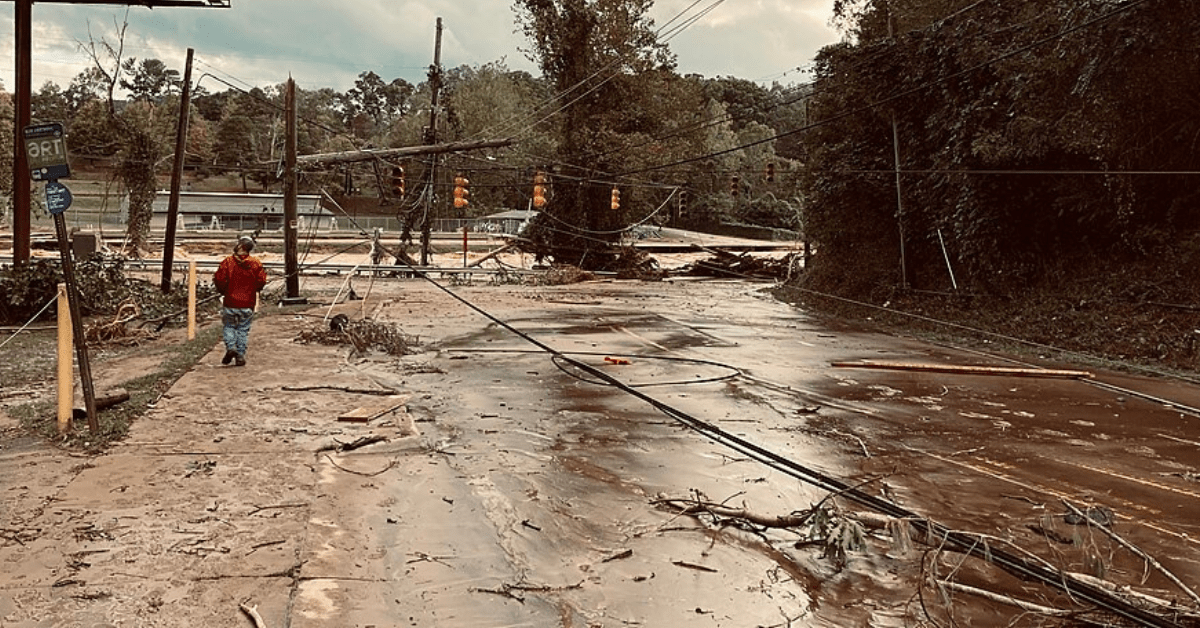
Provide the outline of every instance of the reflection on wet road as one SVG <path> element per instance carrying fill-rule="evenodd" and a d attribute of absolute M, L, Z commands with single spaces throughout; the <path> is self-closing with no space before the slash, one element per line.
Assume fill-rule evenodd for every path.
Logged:
<path fill-rule="evenodd" d="M 704 499 L 776 516 L 807 509 L 827 493 L 737 454 L 689 430 L 651 406 L 564 364 L 482 317 L 456 311 L 448 298 L 427 292 L 428 307 L 396 305 L 379 313 L 422 337 L 430 351 L 404 360 L 435 366 L 423 373 L 381 360 L 359 366 L 375 381 L 414 393 L 408 408 L 423 435 L 399 454 L 396 470 L 370 480 L 332 473 L 325 490 L 346 493 L 338 520 L 360 522 L 331 532 L 324 543 L 331 557 L 357 550 L 358 574 L 340 574 L 336 588 L 314 579 L 303 600 L 326 600 L 356 624 L 460 626 L 665 626 L 905 625 L 919 614 L 912 604 L 921 561 L 902 551 L 877 550 L 854 556 L 842 570 L 790 531 L 707 525 L 659 507 L 661 497 Z M 1195 480 L 1200 451 L 1200 418 L 1069 380 L 832 368 L 834 361 L 869 359 L 954 364 L 1003 364 L 975 353 L 862 331 L 830 328 L 743 283 L 710 281 L 654 285 L 619 282 L 542 289 L 527 295 L 510 288 L 461 288 L 456 291 L 523 332 L 680 410 L 830 476 L 838 477 L 951 527 L 1005 539 L 1077 571 L 1095 571 L 1097 555 L 1050 540 L 1082 536 L 1098 548 L 1098 533 L 1066 524 L 1061 500 L 1111 508 L 1121 534 L 1192 582 L 1200 580 L 1200 484 Z M 1012 610 L 965 600 L 959 616 L 979 625 L 1006 625 Z M 1102 565 L 1110 573 L 1141 576 L 1142 560 L 1114 551 Z M 1165 391 L 1184 402 L 1200 399 L 1196 390 L 1182 385 Z M 1173 587 L 1152 573 L 1144 587 L 1162 594 Z M 1003 590 L 1014 585 L 983 571 L 974 576 Z"/>

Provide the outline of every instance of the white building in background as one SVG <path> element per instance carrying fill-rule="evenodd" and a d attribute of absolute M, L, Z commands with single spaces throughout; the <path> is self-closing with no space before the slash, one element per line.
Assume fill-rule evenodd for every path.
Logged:
<path fill-rule="evenodd" d="M 201 192 L 180 192 L 177 227 L 182 230 L 207 230 L 215 228 L 243 232 L 258 230 L 265 231 L 281 231 L 284 224 L 284 196 L 280 194 L 256 194 Z M 302 231 L 306 229 L 329 230 L 337 223 L 334 214 L 321 206 L 319 195 L 297 195 L 297 228 Z M 157 227 L 165 226 L 169 202 L 169 191 L 159 191 L 153 205 L 152 224 Z"/>

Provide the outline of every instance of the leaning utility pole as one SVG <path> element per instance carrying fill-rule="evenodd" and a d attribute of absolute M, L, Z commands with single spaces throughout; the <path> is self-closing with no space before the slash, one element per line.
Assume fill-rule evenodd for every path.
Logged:
<path fill-rule="evenodd" d="M 190 110 L 191 79 L 194 50 L 188 47 L 186 55 L 186 62 L 180 102 L 180 109 L 174 155 L 164 248 L 162 256 L 162 268 L 161 289 L 164 294 L 169 292 L 172 278 L 172 270 L 179 206 L 180 189 L 186 151 L 186 142 Z"/>
<path fill-rule="evenodd" d="M 436 30 L 434 60 L 429 72 L 429 79 L 431 90 L 430 120 L 426 135 L 426 144 L 432 145 L 436 144 L 437 130 L 437 114 L 441 76 L 440 58 L 442 34 L 442 18 L 438 17 L 436 23 Z M 421 255 L 420 262 L 421 266 L 428 266 L 431 234 L 431 219 L 437 167 L 437 158 L 434 154 L 430 160 L 430 165 L 428 169 L 428 182 L 425 194 L 425 210 L 421 226 Z"/>

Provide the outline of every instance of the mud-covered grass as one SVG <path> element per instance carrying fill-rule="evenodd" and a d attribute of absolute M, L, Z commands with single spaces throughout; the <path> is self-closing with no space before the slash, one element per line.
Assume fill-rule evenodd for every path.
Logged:
<path fill-rule="evenodd" d="M 803 282 L 777 290 L 777 296 L 786 301 L 801 304 L 830 318 L 879 326 L 890 330 L 936 340 L 944 340 L 1031 357 L 1193 378 L 1200 377 L 1200 283 L 1179 267 L 1167 273 L 1151 260 L 1138 264 L 1108 264 L 1098 261 L 1035 282 L 1007 288 L 1003 293 L 979 294 L 963 289 L 958 292 L 899 290 L 876 298 L 852 299 L 831 295 L 827 290 L 809 290 Z"/>
<path fill-rule="evenodd" d="M 20 421 L 22 428 L 28 432 L 47 439 L 57 441 L 65 446 L 93 451 L 102 449 L 112 442 L 124 437 L 128 432 L 130 424 L 145 413 L 180 377 L 194 366 L 219 340 L 221 328 L 218 324 L 199 329 L 193 340 L 178 344 L 139 347 L 123 352 L 136 351 L 142 356 L 153 353 L 161 354 L 163 358 L 158 367 L 119 384 L 130 394 L 128 400 L 97 412 L 98 431 L 94 435 L 86 418 L 75 417 L 67 434 L 58 434 L 56 401 L 52 395 L 35 402 L 11 405 L 5 412 Z M 54 337 L 43 334 L 25 341 L 30 345 L 47 344 L 38 349 L 54 354 Z M 36 375 L 38 381 L 52 382 L 54 365 L 52 361 L 41 373 Z M 118 355 L 110 354 L 96 361 L 96 368 L 103 368 L 106 361 L 119 359 Z"/>

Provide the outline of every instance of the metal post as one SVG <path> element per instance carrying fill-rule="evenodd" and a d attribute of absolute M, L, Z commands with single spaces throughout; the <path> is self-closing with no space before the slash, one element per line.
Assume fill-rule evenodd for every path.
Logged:
<path fill-rule="evenodd" d="M 66 286 L 76 351 L 90 432 L 95 436 L 99 433 L 98 417 L 92 378 L 75 279 L 70 247 L 68 241 L 65 219 L 62 213 L 57 213 L 53 216 L 59 244 L 64 279 Z"/>
<path fill-rule="evenodd" d="M 172 174 L 162 266 L 161 291 L 167 294 L 170 290 L 175 238 L 182 174 L 184 163 L 190 106 L 190 86 L 194 50 L 188 47 L 181 97 Z"/>

